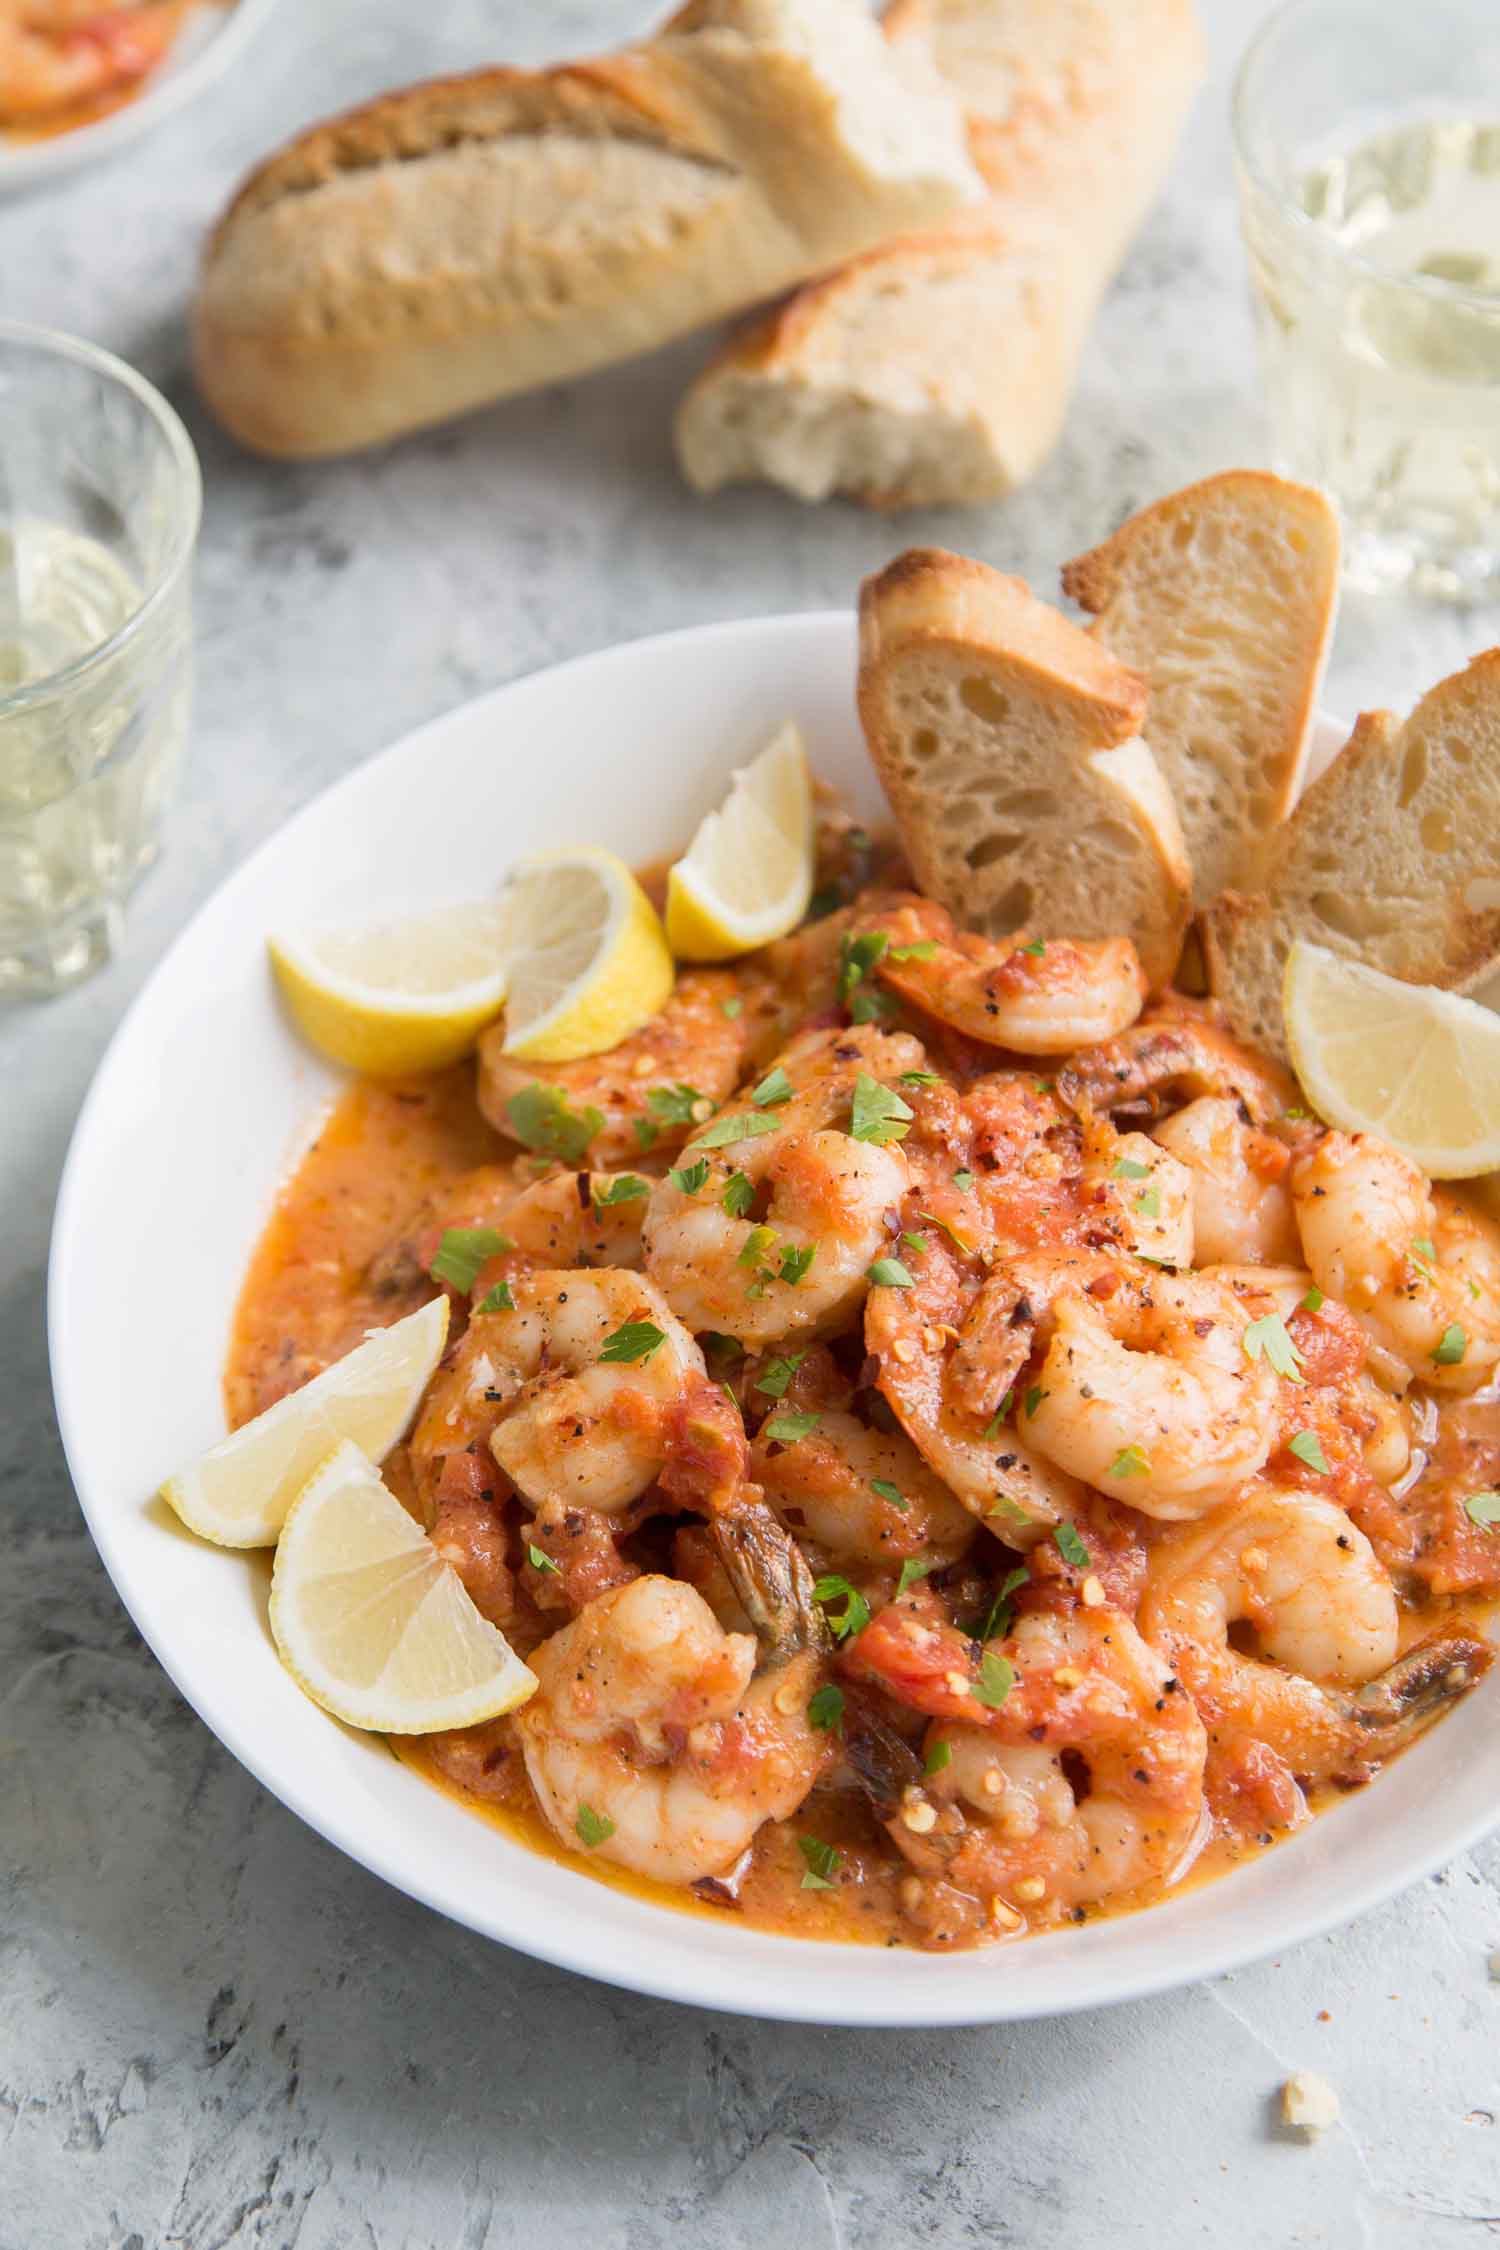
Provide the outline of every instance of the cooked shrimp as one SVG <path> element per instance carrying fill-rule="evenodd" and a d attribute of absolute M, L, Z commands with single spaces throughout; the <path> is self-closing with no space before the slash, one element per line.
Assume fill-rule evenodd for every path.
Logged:
<path fill-rule="evenodd" d="M 1059 1055 L 1113 1036 L 1135 1021 L 1146 996 L 1147 983 L 1131 940 L 1124 938 L 1089 941 L 1034 938 L 1023 930 L 1001 940 L 959 930 L 948 911 L 930 899 L 899 893 L 861 909 L 855 926 L 864 934 L 889 941 L 873 968 L 881 982 L 928 1015 L 982 1044 L 1026 1054 Z"/>
<path fill-rule="evenodd" d="M 1072 1253 L 1015 1260 L 984 1285 L 955 1354 L 954 1385 L 975 1412 L 1002 1399 L 1031 1446 L 1072 1475 L 1152 1516 L 1194 1517 L 1264 1466 L 1276 1429 L 1278 1376 L 1262 1355 L 1252 1359 L 1245 1345 L 1251 1314 L 1230 1288 L 1205 1275 L 1152 1273 L 1117 1255 Z M 1021 1374 L 1038 1348 L 1044 1355 L 1021 1396 Z"/>
<path fill-rule="evenodd" d="M 958 1671 L 940 1635 L 923 1647 L 923 1626 L 893 1604 L 858 1639 L 848 1660 L 851 1670 L 934 1716 L 922 1768 L 880 1772 L 851 1742 L 852 1753 L 897 1846 L 920 1874 L 990 1903 L 997 1928 L 1056 1921 L 1064 1912 L 1179 1878 L 1208 1832 L 1202 1791 L 1207 1736 L 1192 1701 L 1123 1612 L 1109 1606 L 1025 1615 L 1007 1640 L 989 1643 L 978 1667 L 968 1658 Z"/>
<path fill-rule="evenodd" d="M 1097 1184 L 1108 1204 L 1110 1231 L 1123 1247 L 1172 1267 L 1191 1267 L 1195 1253 L 1195 1184 L 1189 1168 L 1172 1152 L 1141 1132 L 1117 1133 L 1105 1118 L 1089 1118 L 1084 1133 L 1083 1181 Z"/>
<path fill-rule="evenodd" d="M 747 1047 L 743 997 L 734 973 L 722 970 L 684 970 L 663 1009 L 622 1043 L 602 1054 L 572 1062 L 538 1065 L 522 1063 L 504 1053 L 504 1021 L 480 1036 L 477 1093 L 480 1110 L 497 1131 L 545 1154 L 577 1162 L 586 1152 L 597 1166 L 625 1166 L 653 1149 L 673 1149 L 729 1095 L 739 1079 Z"/>
<path fill-rule="evenodd" d="M 1158 1540 L 1149 1555 L 1140 1629 L 1171 1661 L 1211 1728 L 1268 1744 L 1303 1783 L 1348 1773 L 1364 1761 L 1392 1755 L 1487 1668 L 1490 1654 L 1467 1634 L 1449 1632 L 1398 1662 L 1398 1607 L 1391 1583 L 1368 1541 L 1343 1511 L 1317 1494 L 1266 1484 Z M 1230 1628 L 1241 1622 L 1254 1628 L 1261 1653 L 1247 1656 L 1231 1644 Z"/>
<path fill-rule="evenodd" d="M 894 1570 L 910 1559 L 950 1562 L 966 1551 L 976 1534 L 975 1520 L 932 1472 L 906 1437 L 867 1426 L 850 1413 L 824 1410 L 814 1430 L 789 1442 L 770 1437 L 765 1424 L 750 1448 L 751 1473 L 779 1518 L 799 1538 L 806 1536 L 836 1561 L 877 1570 Z"/>
<path fill-rule="evenodd" d="M 144 78 L 165 56 L 179 28 L 185 0 L 54 0 L 0 0 L 0 124 L 35 126 L 122 93 Z"/>
<path fill-rule="evenodd" d="M 929 1466 L 972 1515 L 993 1519 L 1008 1541 L 1025 1545 L 1050 1525 L 1076 1512 L 1083 1492 L 1076 1481 L 1017 1436 L 1004 1383 L 984 1387 L 966 1379 L 959 1357 L 980 1293 L 978 1272 L 947 1236 L 933 1236 L 910 1266 L 911 1287 L 876 1286 L 870 1292 L 865 1319 L 865 1347 L 877 1360 L 877 1385 Z"/>
<path fill-rule="evenodd" d="M 806 1708 L 823 1670 L 827 1635 L 800 1553 L 764 1512 L 720 1526 L 724 1566 L 760 1637 L 724 1631 L 701 1595 L 676 1579 L 650 1575 L 602 1596 L 531 1656 L 539 1688 L 516 1721 L 537 1802 L 560 1839 L 661 1882 L 684 1884 L 729 1870 L 766 1821 L 790 1818 L 830 1760 L 830 1737 L 812 1726 Z"/>
<path fill-rule="evenodd" d="M 1127 1108 L 1156 1111 L 1185 1097 L 1222 1096 L 1234 1099 L 1254 1122 L 1280 1115 L 1294 1099 L 1293 1082 L 1270 1061 L 1232 1039 L 1212 1005 L 1174 996 L 1154 1004 L 1123 1034 L 1074 1054 L 1058 1078 L 1058 1091 L 1066 1101 L 1108 1112 Z"/>
<path fill-rule="evenodd" d="M 859 1078 L 876 1079 L 895 1093 L 901 1072 L 920 1068 L 925 1059 L 918 1043 L 905 1035 L 857 1028 L 810 1033 L 785 1051 L 776 1069 L 787 1091 L 775 1103 L 735 1105 L 688 1145 L 680 1165 L 653 1189 L 644 1228 L 647 1269 L 679 1317 L 695 1330 L 725 1331 L 751 1347 L 826 1332 L 852 1316 L 867 1286 L 868 1269 L 889 1243 L 888 1222 L 906 1189 L 907 1167 L 898 1147 L 850 1137 L 851 1107 Z"/>
<path fill-rule="evenodd" d="M 1153 1140 L 1180 1161 L 1190 1175 L 1195 1256 L 1200 1265 L 1227 1263 L 1272 1265 L 1295 1262 L 1300 1256 L 1300 1244 L 1286 1177 L 1291 1155 L 1287 1145 L 1247 1123 L 1234 1099 L 1204 1095 L 1152 1127 Z"/>
<path fill-rule="evenodd" d="M 1328 1132 L 1294 1161 L 1290 1179 L 1304 1252 L 1319 1287 L 1348 1306 L 1363 1325 L 1378 1353 L 1377 1371 L 1397 1389 L 1416 1377 L 1435 1389 L 1469 1393 L 1485 1383 L 1500 1363 L 1500 1228 L 1449 1187 L 1431 1187 L 1417 1165 L 1375 1137 Z"/>
<path fill-rule="evenodd" d="M 423 1464 L 484 1439 L 512 1482 L 534 1501 L 563 1501 L 612 1513 L 623 1509 L 660 1475 L 668 1455 L 676 1406 L 686 1390 L 706 1380 L 702 1353 L 651 1284 L 639 1276 L 608 1270 L 562 1270 L 519 1276 L 511 1283 L 512 1309 L 475 1314 L 461 1343 L 430 1388 L 410 1444 L 420 1483 Z M 617 1349 L 635 1356 L 603 1358 L 605 1345 L 626 1330 Z"/>
<path fill-rule="evenodd" d="M 651 1183 L 635 1173 L 571 1171 L 551 1174 L 527 1187 L 505 1210 L 503 1229 L 515 1252 L 530 1263 L 549 1268 L 610 1267 L 633 1270 L 642 1266 L 641 1230 Z"/>

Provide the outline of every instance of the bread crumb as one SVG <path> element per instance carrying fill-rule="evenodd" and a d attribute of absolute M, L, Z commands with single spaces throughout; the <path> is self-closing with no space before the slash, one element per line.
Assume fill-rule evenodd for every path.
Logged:
<path fill-rule="evenodd" d="M 1328 2082 L 1314 2072 L 1296 2070 L 1285 2082 L 1282 2089 L 1282 2117 L 1285 2124 L 1301 2131 L 1310 2139 L 1316 2138 L 1337 2122 L 1340 2112 L 1338 2097 Z"/>
<path fill-rule="evenodd" d="M 1491 1982 L 1500 1983 L 1500 1949 L 1489 1953 L 1487 1963 L 1488 1975 Z"/>
<path fill-rule="evenodd" d="M 1325 2009 L 1318 2011 L 1316 2020 L 1321 2023 L 1325 2023 L 1331 2021 L 1331 2012 Z"/>

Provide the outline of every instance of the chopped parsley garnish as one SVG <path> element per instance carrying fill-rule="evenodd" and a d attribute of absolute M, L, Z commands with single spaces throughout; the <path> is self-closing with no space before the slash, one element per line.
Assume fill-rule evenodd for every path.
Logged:
<path fill-rule="evenodd" d="M 631 1364 L 648 1360 L 666 1340 L 664 1332 L 651 1321 L 636 1321 L 623 1323 L 605 1339 L 599 1355 L 602 1364 Z"/>
<path fill-rule="evenodd" d="M 1044 1399 L 1051 1394 L 1035 1383 L 1025 1392 L 1024 1407 L 1028 1419 L 1034 1417 Z"/>
<path fill-rule="evenodd" d="M 750 1228 L 736 1259 L 737 1264 L 749 1267 L 758 1266 L 776 1241 L 774 1230 L 768 1225 L 760 1224 Z"/>
<path fill-rule="evenodd" d="M 784 1397 L 796 1371 L 806 1356 L 805 1352 L 797 1352 L 773 1359 L 753 1386 L 757 1392 L 777 1400 Z"/>
<path fill-rule="evenodd" d="M 586 1848 L 592 1849 L 608 1840 L 615 1832 L 616 1825 L 612 1819 L 598 1813 L 586 1803 L 580 1803 L 575 1825 L 577 1835 Z"/>
<path fill-rule="evenodd" d="M 817 1243 L 812 1243 L 802 1247 L 784 1246 L 782 1250 L 778 1275 L 780 1280 L 792 1286 L 798 1285 L 811 1267 L 817 1253 Z"/>
<path fill-rule="evenodd" d="M 595 1209 L 603 1209 L 645 1197 L 649 1192 L 648 1182 L 636 1175 L 626 1173 L 612 1177 L 606 1187 L 592 1192 L 592 1201 Z"/>
<path fill-rule="evenodd" d="M 755 1185 L 744 1172 L 737 1170 L 731 1174 L 724 1187 L 721 1197 L 721 1207 L 732 1217 L 747 1217 L 755 1200 Z"/>
<path fill-rule="evenodd" d="M 870 1488 L 875 1495 L 904 1514 L 909 1512 L 910 1504 L 897 1485 L 890 1480 L 881 1478 L 870 1479 Z"/>
<path fill-rule="evenodd" d="M 719 1358 L 739 1357 L 743 1355 L 744 1347 L 739 1340 L 724 1332 L 704 1331 L 700 1339 L 703 1348 L 710 1357 Z"/>
<path fill-rule="evenodd" d="M 527 1558 L 533 1568 L 540 1573 L 560 1575 L 559 1566 L 545 1551 L 534 1543 L 528 1542 L 526 1548 Z"/>
<path fill-rule="evenodd" d="M 1014 1399 L 1013 1390 L 1008 1390 L 983 1433 L 984 1439 L 988 1441 L 997 1438 L 1012 1410 Z"/>
<path fill-rule="evenodd" d="M 940 1075 L 930 1071 L 919 1069 L 912 1069 L 899 1074 L 898 1082 L 905 1085 L 921 1088 L 942 1083 Z"/>
<path fill-rule="evenodd" d="M 854 1139 L 876 1145 L 883 1145 L 904 1139 L 913 1115 L 911 1108 L 901 1097 L 864 1072 L 857 1075 L 853 1096 L 850 1132 Z"/>
<path fill-rule="evenodd" d="M 1446 1327 L 1431 1355 L 1435 1364 L 1442 1366 L 1455 1365 L 1461 1363 L 1465 1355 L 1467 1340 L 1465 1330 L 1458 1324 L 1454 1323 Z"/>
<path fill-rule="evenodd" d="M 1247 1357 L 1253 1362 L 1263 1359 L 1278 1376 L 1297 1384 L 1306 1381 L 1301 1373 L 1302 1357 L 1292 1340 L 1280 1315 L 1272 1313 L 1250 1323 L 1244 1331 L 1243 1347 Z"/>
<path fill-rule="evenodd" d="M 667 1125 L 684 1125 L 692 1122 L 695 1108 L 706 1099 L 698 1089 L 683 1083 L 654 1087 L 647 1092 L 647 1102 L 661 1123 Z"/>
<path fill-rule="evenodd" d="M 793 1090 L 791 1082 L 784 1069 L 778 1064 L 753 1090 L 751 1096 L 752 1103 L 759 1109 L 774 1108 L 785 1104 L 792 1098 Z"/>
<path fill-rule="evenodd" d="M 900 1599 L 911 1585 L 926 1577 L 936 1565 L 935 1559 L 922 1560 L 916 1559 L 908 1559 L 902 1564 L 896 1591 L 896 1599 Z"/>
<path fill-rule="evenodd" d="M 797 1843 L 806 1866 L 801 1885 L 802 1889 L 831 1889 L 834 1885 L 833 1879 L 842 1863 L 842 1854 L 832 1845 L 814 1837 L 798 1836 Z"/>
<path fill-rule="evenodd" d="M 889 948 L 889 934 L 875 930 L 855 937 L 846 936 L 841 942 L 839 958 L 838 991 L 840 1000 L 848 1005 L 856 989 Z"/>
<path fill-rule="evenodd" d="M 1134 1202 L 1134 1207 L 1137 1213 L 1154 1220 L 1160 1218 L 1160 1197 L 1158 1187 L 1154 1183 L 1137 1195 Z"/>
<path fill-rule="evenodd" d="M 1046 949 L 1045 941 L 1036 938 L 1020 949 L 1025 953 L 1039 958 L 1045 955 Z"/>
<path fill-rule="evenodd" d="M 743 999 L 737 996 L 729 996 L 720 1001 L 721 1012 L 727 1018 L 731 1020 L 737 1019 L 743 1011 Z"/>
<path fill-rule="evenodd" d="M 1304 1429 L 1292 1436 L 1288 1442 L 1288 1450 L 1319 1475 L 1329 1474 L 1329 1466 L 1318 1436 L 1314 1430 Z"/>
<path fill-rule="evenodd" d="M 1150 1459 L 1140 1444 L 1132 1444 L 1120 1450 L 1111 1464 L 1108 1473 L 1113 1478 L 1129 1478 L 1148 1474 L 1150 1470 Z"/>
<path fill-rule="evenodd" d="M 1468 1496 L 1464 1503 L 1465 1511 L 1475 1524 L 1487 1529 L 1500 1525 L 1500 1491 L 1484 1490 Z"/>
<path fill-rule="evenodd" d="M 1117 1159 L 1111 1166 L 1111 1178 L 1137 1181 L 1149 1179 L 1152 1167 L 1132 1159 L 1122 1157 Z"/>
<path fill-rule="evenodd" d="M 847 1004 L 851 1020 L 856 1025 L 869 1024 L 891 1016 L 896 1012 L 897 1003 L 894 996 L 877 986 L 866 985 L 854 990 Z"/>
<path fill-rule="evenodd" d="M 1429 1238 L 1415 1238 L 1409 1246 L 1408 1259 L 1430 1283 L 1436 1281 L 1435 1263 L 1436 1253 L 1434 1243 Z"/>
<path fill-rule="evenodd" d="M 952 1175 L 954 1185 L 962 1192 L 966 1193 L 973 1188 L 974 1180 L 974 1175 L 971 1170 L 964 1168 L 957 1171 Z"/>
<path fill-rule="evenodd" d="M 929 1246 L 926 1236 L 920 1233 L 903 1231 L 900 1237 L 901 1248 L 908 1254 L 919 1258 L 925 1256 Z"/>
<path fill-rule="evenodd" d="M 1021 1586 L 1029 1582 L 1031 1572 L 1025 1565 L 1012 1568 L 997 1591 L 988 1609 L 977 1623 L 972 1636 L 982 1643 L 997 1638 L 1003 1638 L 1009 1632 L 1012 1615 L 1012 1599 Z"/>
<path fill-rule="evenodd" d="M 514 1310 L 514 1301 L 509 1282 L 503 1278 L 487 1292 L 484 1298 L 474 1309 L 479 1314 Z"/>
<path fill-rule="evenodd" d="M 915 1286 L 914 1280 L 907 1267 L 899 1259 L 883 1257 L 874 1261 L 868 1270 L 868 1278 L 875 1286 L 907 1289 Z"/>
<path fill-rule="evenodd" d="M 591 1105 L 574 1112 L 559 1089 L 538 1082 L 518 1090 L 506 1103 L 507 1129 L 523 1145 L 565 1163 L 576 1164 L 604 1123 L 602 1111 Z"/>
<path fill-rule="evenodd" d="M 649 1152 L 659 1138 L 660 1129 L 654 1122 L 642 1115 L 632 1119 L 632 1127 L 642 1153 Z"/>
<path fill-rule="evenodd" d="M 936 1214 L 928 1211 L 922 1211 L 917 1215 L 929 1224 L 939 1229 L 949 1240 L 961 1255 L 968 1256 L 973 1255 L 974 1247 L 951 1223 Z"/>
<path fill-rule="evenodd" d="M 841 1733 L 845 1706 L 844 1692 L 837 1684 L 829 1683 L 819 1688 L 809 1700 L 807 1710 L 808 1722 L 819 1731 Z"/>
<path fill-rule="evenodd" d="M 893 962 L 899 963 L 911 960 L 929 960 L 935 957 L 938 950 L 937 941 L 923 940 L 906 945 L 891 947 L 887 957 Z"/>
<path fill-rule="evenodd" d="M 671 1183 L 685 1195 L 696 1195 L 706 1183 L 711 1167 L 707 1158 L 700 1158 L 687 1165 L 673 1168 L 667 1173 Z"/>
<path fill-rule="evenodd" d="M 1325 1302 L 1324 1293 L 1315 1285 L 1311 1285 L 1300 1301 L 1300 1308 L 1311 1312 L 1317 1312 Z"/>
<path fill-rule="evenodd" d="M 767 1438 L 786 1444 L 795 1443 L 816 1431 L 820 1425 L 821 1415 L 815 1411 L 801 1412 L 782 1410 L 770 1416 L 763 1425 L 763 1433 Z"/>
<path fill-rule="evenodd" d="M 698 1149 L 713 1149 L 753 1138 L 777 1130 L 779 1122 L 775 1117 L 764 1112 L 753 1111 L 725 1116 L 716 1120 L 695 1138 L 694 1146 Z"/>
<path fill-rule="evenodd" d="M 1089 1567 L 1091 1559 L 1089 1549 L 1073 1523 L 1065 1521 L 1055 1526 L 1053 1535 L 1055 1544 L 1063 1559 L 1073 1568 L 1084 1569 Z"/>
<path fill-rule="evenodd" d="M 996 1709 L 1003 1707 L 1015 1682 L 1016 1674 L 1009 1660 L 987 1648 L 981 1657 L 978 1680 L 971 1686 L 974 1699 L 986 1707 Z"/>
<path fill-rule="evenodd" d="M 930 1777 L 942 1772 L 952 1761 L 952 1743 L 946 1739 L 938 1739 L 933 1744 L 924 1757 L 924 1771 Z"/>
<path fill-rule="evenodd" d="M 492 1228 L 446 1228 L 429 1270 L 433 1278 L 465 1294 L 472 1291 L 480 1270 L 488 1260 L 513 1246 L 507 1237 Z"/>
<path fill-rule="evenodd" d="M 814 1586 L 814 1598 L 829 1611 L 828 1621 L 837 1639 L 843 1640 L 859 1633 L 870 1620 L 869 1603 L 843 1574 L 831 1573 L 818 1578 Z M 843 1603 L 842 1611 L 835 1611 L 831 1605 Z"/>

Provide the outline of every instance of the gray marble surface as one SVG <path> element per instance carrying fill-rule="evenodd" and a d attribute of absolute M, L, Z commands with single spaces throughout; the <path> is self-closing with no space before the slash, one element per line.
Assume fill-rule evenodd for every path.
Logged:
<path fill-rule="evenodd" d="M 136 360 L 183 408 L 203 453 L 208 496 L 198 581 L 200 692 L 191 773 L 163 863 L 135 904 L 122 957 L 66 1001 L 0 1015 L 4 1223 L 0 1264 L 0 2250 L 344 2250 L 783 2246 L 1304 2244 L 1450 2250 L 1500 2233 L 1500 1991 L 1486 1958 L 1500 1943 L 1500 1845 L 1493 1844 L 1336 1936 L 1216 1984 L 1063 2023 L 929 2036 L 792 2030 L 691 2013 L 585 1983 L 484 1944 L 380 1886 L 300 1826 L 221 1752 L 138 1643 L 82 1531 L 50 1411 L 41 1317 L 50 1207 L 71 1121 L 111 1028 L 187 914 L 260 837 L 359 757 L 476 691 L 572 653 L 689 621 L 847 602 L 857 579 L 910 535 L 960 544 L 1046 584 L 1055 565 L 1161 489 L 1263 452 L 1227 156 L 1225 84 L 1262 0 L 1203 0 L 1215 62 L 1174 182 L 1103 310 L 1063 448 L 1041 480 L 1003 508 L 901 524 L 750 492 L 703 505 L 678 486 L 668 452 L 668 408 L 697 348 L 512 405 L 375 459 L 325 468 L 271 468 L 235 454 L 196 410 L 184 368 L 182 311 L 204 223 L 248 160 L 301 121 L 394 81 L 495 56 L 534 60 L 619 39 L 649 12 L 634 0 L 288 0 L 234 81 L 114 165 L 0 210 L 0 312 L 87 334 Z M 1346 606 L 1331 676 L 1333 705 L 1405 700 L 1500 632 L 1500 615 Z M 1313 2148 L 1277 2129 L 1273 2095 L 1292 2066 L 1322 2071 L 1342 2095 L 1343 2124 Z"/>

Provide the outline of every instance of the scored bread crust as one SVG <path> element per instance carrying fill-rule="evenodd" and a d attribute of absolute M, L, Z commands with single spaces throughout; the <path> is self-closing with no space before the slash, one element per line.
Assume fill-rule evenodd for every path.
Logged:
<path fill-rule="evenodd" d="M 274 455 L 311 456 L 353 450 L 489 401 L 637 353 L 785 287 L 905 226 L 926 224 L 979 193 L 952 100 L 929 71 L 927 85 L 898 70 L 857 0 L 716 0 L 653 42 L 598 61 L 535 72 L 496 68 L 393 92 L 303 134 L 253 172 L 208 238 L 192 325 L 195 371 L 209 405 L 241 441 Z"/>
<path fill-rule="evenodd" d="M 1299 937 L 1404 980 L 1469 991 L 1500 968 L 1500 858 L 1493 840 L 1500 817 L 1500 649 L 1491 649 L 1429 691 L 1404 725 L 1387 710 L 1361 715 L 1347 743 L 1268 845 L 1266 886 L 1254 895 L 1231 891 L 1213 901 L 1200 918 L 1208 983 L 1239 1033 L 1284 1059 L 1288 1052 L 1282 1016 L 1282 983 L 1287 952 Z"/>
<path fill-rule="evenodd" d="M 989 191 L 984 209 L 890 243 L 807 285 L 730 339 L 685 393 L 675 424 L 678 459 L 689 482 L 702 491 L 762 477 L 809 501 L 840 492 L 873 507 L 976 503 L 1014 489 L 1040 466 L 1059 435 L 1086 335 L 1102 292 L 1163 177 L 1182 117 L 1203 73 L 1203 49 L 1192 0 L 895 0 L 884 16 L 886 35 L 904 55 L 928 46 L 964 109 L 971 153 Z"/>
<path fill-rule="evenodd" d="M 1146 701 L 1145 683 L 1018 580 L 941 549 L 912 549 L 861 587 L 858 705 L 865 736 L 919 884 L 968 927 L 1003 936 L 1020 927 L 1043 937 L 1132 936 L 1152 987 L 1164 986 L 1176 964 L 1188 916 L 1190 876 L 1170 794 L 1138 732 Z"/>
<path fill-rule="evenodd" d="M 1177 802 L 1201 901 L 1253 883 L 1262 842 L 1292 810 L 1300 788 L 1337 605 L 1340 547 L 1336 517 L 1322 493 L 1263 472 L 1236 470 L 1185 487 L 1139 512 L 1100 545 L 1063 566 L 1063 591 L 1093 616 L 1092 635 L 1151 682 L 1145 732 Z"/>

